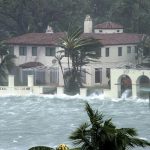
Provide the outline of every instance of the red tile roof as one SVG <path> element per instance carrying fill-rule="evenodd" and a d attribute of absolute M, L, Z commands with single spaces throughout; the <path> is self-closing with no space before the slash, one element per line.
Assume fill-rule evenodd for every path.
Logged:
<path fill-rule="evenodd" d="M 143 36 L 142 34 L 126 33 L 115 33 L 109 34 L 93 33 L 85 33 L 87 34 L 83 34 L 85 35 L 83 36 L 92 37 L 99 40 L 104 46 L 111 45 L 123 45 L 132 44 L 136 44 L 140 42 L 142 40 Z"/>
<path fill-rule="evenodd" d="M 104 22 L 104 23 L 96 25 L 95 28 L 96 29 L 123 29 L 123 26 L 122 25 L 111 22 Z"/>
<path fill-rule="evenodd" d="M 25 68 L 29 68 L 41 66 L 45 66 L 41 63 L 39 62 L 29 62 L 27 63 L 22 64 L 18 67 Z"/>
<path fill-rule="evenodd" d="M 7 40 L 6 43 L 10 44 L 19 45 L 55 45 L 59 40 L 59 39 L 65 35 L 65 32 L 59 32 L 57 33 L 29 33 L 16 37 L 12 38 Z"/>
<path fill-rule="evenodd" d="M 32 33 L 24 34 L 24 35 L 12 38 L 6 41 L 6 43 L 16 45 L 39 45 L 43 46 L 48 45 L 57 45 L 55 44 L 59 43 L 60 38 L 65 36 L 65 33 L 61 33 L 63 32 L 59 33 L 52 33 L 54 34 L 46 33 Z M 126 33 L 114 33 L 110 34 L 92 33 L 86 33 L 82 35 L 86 37 L 92 37 L 96 39 L 100 40 L 100 42 L 104 45 L 123 45 L 132 44 L 136 44 L 141 41 L 143 36 L 142 34 Z"/>

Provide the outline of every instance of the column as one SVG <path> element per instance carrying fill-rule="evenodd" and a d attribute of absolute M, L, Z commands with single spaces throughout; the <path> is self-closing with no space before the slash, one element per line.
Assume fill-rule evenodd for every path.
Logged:
<path fill-rule="evenodd" d="M 34 79 L 33 75 L 28 75 L 28 87 L 33 87 L 34 85 Z"/>
<path fill-rule="evenodd" d="M 137 97 L 137 87 L 136 80 L 134 80 L 136 81 L 132 80 L 132 97 Z"/>
<path fill-rule="evenodd" d="M 64 94 L 64 88 L 62 87 L 57 87 L 57 94 L 59 95 Z"/>
<path fill-rule="evenodd" d="M 80 96 L 84 96 L 83 97 L 87 96 L 87 88 L 80 88 Z"/>
<path fill-rule="evenodd" d="M 9 75 L 8 78 L 8 87 L 14 87 L 14 75 Z"/>

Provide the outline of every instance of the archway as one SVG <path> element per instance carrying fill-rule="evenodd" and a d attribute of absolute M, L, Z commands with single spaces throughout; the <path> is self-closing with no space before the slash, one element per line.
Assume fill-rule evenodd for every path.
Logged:
<path fill-rule="evenodd" d="M 145 98 L 144 99 L 149 97 L 150 87 L 150 80 L 147 76 L 143 75 L 139 77 L 137 81 L 137 96 L 141 98 Z"/>
<path fill-rule="evenodd" d="M 119 77 L 118 82 L 119 83 L 118 92 L 119 97 L 128 98 L 126 97 L 131 97 L 132 95 L 132 81 L 128 75 L 123 75 Z"/>

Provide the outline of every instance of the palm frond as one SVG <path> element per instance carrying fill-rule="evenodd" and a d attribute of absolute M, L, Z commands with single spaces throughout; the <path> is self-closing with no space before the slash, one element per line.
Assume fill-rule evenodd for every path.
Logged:
<path fill-rule="evenodd" d="M 90 125 L 87 123 L 83 123 L 85 124 L 80 125 L 80 127 L 75 130 L 71 135 L 69 138 L 73 140 L 73 142 L 75 145 L 79 145 L 83 143 L 87 143 L 90 144 L 89 137 L 89 130 L 88 129 Z"/>
<path fill-rule="evenodd" d="M 103 122 L 103 115 L 102 114 L 97 111 L 99 110 L 94 111 L 87 102 L 85 105 L 85 109 L 89 117 L 91 124 L 93 124 L 97 123 L 102 124 Z"/>

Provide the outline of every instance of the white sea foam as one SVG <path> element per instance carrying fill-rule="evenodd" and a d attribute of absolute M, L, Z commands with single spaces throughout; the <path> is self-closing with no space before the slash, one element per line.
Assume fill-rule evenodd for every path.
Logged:
<path fill-rule="evenodd" d="M 14 97 L 22 99 L 23 96 L 23 100 L 26 99 L 33 97 L 37 99 L 38 99 L 42 98 L 44 100 L 43 98 L 48 99 L 56 99 L 71 100 L 77 100 L 77 99 L 90 101 L 93 100 L 101 100 L 99 101 L 107 100 L 115 102 L 124 101 L 122 100 L 126 101 L 130 101 L 140 103 L 149 103 L 149 99 L 144 99 L 133 97 L 135 98 L 129 97 L 130 98 L 125 97 L 117 98 L 109 98 L 105 95 L 103 94 L 99 94 L 99 95 L 94 93 L 92 94 L 84 97 L 79 95 L 80 94 L 77 94 L 73 96 L 68 95 L 64 94 L 58 94 L 60 95 L 54 94 L 55 95 L 49 94 L 45 94 L 35 95 L 31 94 L 33 95 L 19 96 L 10 95 L 4 96 L 0 96 L 0 98 L 7 98 L 11 100 L 13 99 L 11 98 L 16 98 Z M 5 102 L 4 105 L 7 105 L 7 102 Z"/>
<path fill-rule="evenodd" d="M 69 96 L 64 94 L 62 95 L 32 95 L 34 94 L 26 96 L 12 96 L 4 98 L 0 97 L 1 104 L 0 107 L 0 118 L 1 122 L 0 127 L 0 134 L 1 148 L 4 148 L 4 150 L 25 150 L 29 148 L 28 146 L 35 145 L 40 145 L 40 143 L 45 143 L 45 145 L 56 146 L 62 142 L 71 146 L 71 142 L 67 139 L 71 132 L 83 122 L 87 121 L 87 116 L 84 110 L 84 101 L 88 101 L 91 105 L 93 107 L 103 112 L 108 118 L 112 117 L 115 123 L 117 121 L 120 127 L 133 127 L 137 128 L 140 134 L 139 135 L 148 139 L 150 138 L 149 134 L 150 132 L 149 128 L 150 124 L 149 119 L 150 119 L 148 106 L 147 108 L 148 99 L 131 98 L 121 99 L 122 98 L 114 99 L 107 98 L 101 94 L 100 95 L 94 94 L 85 97 L 79 96 L 81 95 Z M 2 105 L 6 103 L 8 105 Z M 19 147 L 21 144 L 21 148 Z"/>

